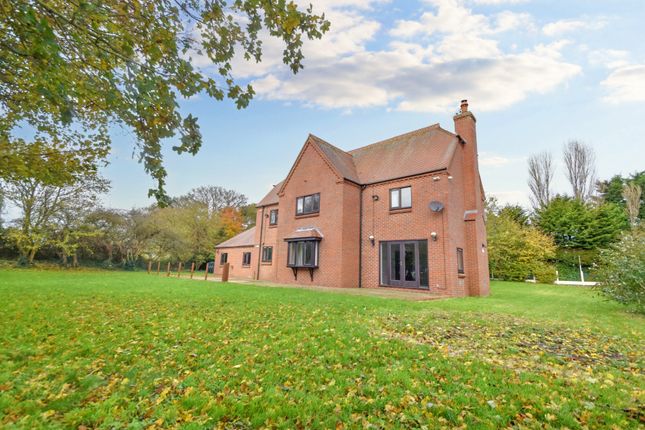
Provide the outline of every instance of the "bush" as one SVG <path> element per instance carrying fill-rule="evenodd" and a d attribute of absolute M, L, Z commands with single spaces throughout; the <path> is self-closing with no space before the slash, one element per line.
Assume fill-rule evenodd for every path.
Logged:
<path fill-rule="evenodd" d="M 499 279 L 523 281 L 542 267 L 547 266 L 547 262 L 555 257 L 555 246 L 552 239 L 535 228 L 520 224 L 510 217 L 503 213 L 499 215 L 490 213 L 487 221 L 489 264 L 491 277 Z M 555 270 L 553 269 L 553 277 L 555 277 Z"/>
<path fill-rule="evenodd" d="M 610 248 L 601 251 L 595 273 L 600 283 L 598 287 L 599 292 L 609 298 L 630 306 L 639 312 L 645 313 L 645 228 L 639 227 L 624 235 L 620 241 Z"/>
<path fill-rule="evenodd" d="M 552 284 L 556 281 L 556 270 L 554 266 L 547 264 L 540 264 L 533 269 L 533 273 L 536 279 L 539 283 Z"/>

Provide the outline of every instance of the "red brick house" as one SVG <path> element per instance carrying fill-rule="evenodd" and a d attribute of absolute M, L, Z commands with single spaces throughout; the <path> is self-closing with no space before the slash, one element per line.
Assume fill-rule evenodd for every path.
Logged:
<path fill-rule="evenodd" d="M 489 280 L 484 211 L 484 193 L 478 169 L 477 154 L 476 120 L 464 99 L 459 113 L 454 116 L 455 133 L 445 130 L 437 124 L 349 151 L 344 151 L 313 135 L 309 136 L 285 179 L 274 187 L 259 203 L 256 227 L 248 230 L 216 247 L 215 273 L 221 273 L 224 262 L 229 262 L 231 276 L 285 283 L 355 288 L 412 288 L 449 296 L 488 295 Z"/>

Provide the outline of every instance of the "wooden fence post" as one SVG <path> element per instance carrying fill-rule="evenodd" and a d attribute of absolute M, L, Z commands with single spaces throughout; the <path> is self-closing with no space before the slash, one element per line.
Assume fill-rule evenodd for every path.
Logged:
<path fill-rule="evenodd" d="M 190 275 L 190 279 L 193 279 L 193 277 L 195 266 L 195 262 L 192 262 L 191 267 Z"/>
<path fill-rule="evenodd" d="M 208 262 L 206 262 L 205 273 L 204 280 L 207 280 L 208 276 Z"/>
<path fill-rule="evenodd" d="M 147 273 L 149 274 L 151 273 L 152 261 L 148 261 L 147 269 Z"/>
<path fill-rule="evenodd" d="M 184 263 L 180 262 L 178 263 L 177 276 L 179 279 L 180 277 L 180 276 L 182 269 L 183 264 Z"/>
<path fill-rule="evenodd" d="M 171 264 L 169 261 L 167 264 L 167 271 L 166 276 L 169 277 L 170 275 Z"/>
<path fill-rule="evenodd" d="M 230 263 L 226 262 L 224 265 L 222 273 L 222 277 L 221 281 L 224 282 L 228 282 L 229 274 L 229 269 Z"/>
<path fill-rule="evenodd" d="M 159 276 L 160 272 L 160 259 L 157 263 L 157 273 Z"/>

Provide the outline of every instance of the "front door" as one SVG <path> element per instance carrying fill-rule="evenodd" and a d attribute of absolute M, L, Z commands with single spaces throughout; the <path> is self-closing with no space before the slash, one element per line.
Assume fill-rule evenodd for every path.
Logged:
<path fill-rule="evenodd" d="M 384 284 L 394 286 L 416 288 L 420 287 L 419 278 L 419 255 L 418 242 L 414 241 L 408 241 L 404 242 L 387 242 L 387 256 L 385 259 L 388 263 L 388 270 L 386 272 L 387 279 L 384 279 Z"/>

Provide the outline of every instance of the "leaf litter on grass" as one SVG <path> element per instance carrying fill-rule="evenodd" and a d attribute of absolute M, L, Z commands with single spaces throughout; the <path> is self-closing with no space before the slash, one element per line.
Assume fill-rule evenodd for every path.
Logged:
<path fill-rule="evenodd" d="M 582 387 L 591 393 L 598 391 L 627 390 L 625 398 L 629 398 L 629 403 L 622 408 L 621 412 L 634 421 L 645 425 L 645 400 L 644 383 L 645 343 L 642 338 L 629 340 L 584 326 L 576 327 L 538 322 L 511 316 L 487 314 L 472 315 L 467 319 L 456 319 L 455 315 L 435 311 L 429 314 L 422 313 L 411 319 L 392 314 L 383 317 L 373 331 L 373 335 L 426 346 L 449 359 L 475 360 L 519 374 L 537 374 L 555 382 Z M 613 407 L 609 405 L 597 405 L 590 401 L 586 401 L 581 404 L 588 410 L 598 407 Z M 494 399 L 487 402 L 491 408 L 497 407 Z"/>

